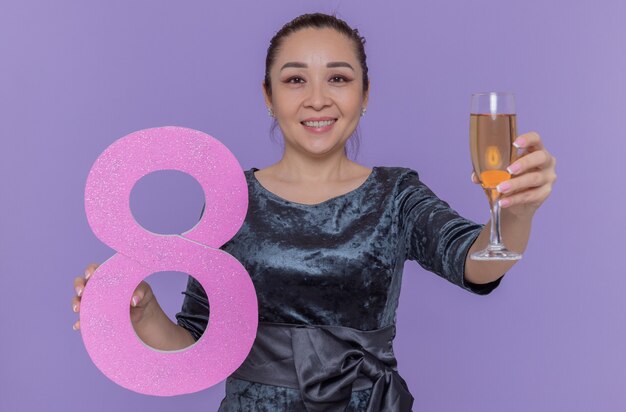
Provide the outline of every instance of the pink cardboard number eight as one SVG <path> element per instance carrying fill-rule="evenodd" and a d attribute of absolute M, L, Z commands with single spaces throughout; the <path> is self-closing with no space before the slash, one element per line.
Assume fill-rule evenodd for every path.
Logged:
<path fill-rule="evenodd" d="M 245 219 L 248 205 L 248 188 L 242 169 L 234 155 L 217 139 L 196 130 L 179 127 L 160 127 L 134 132 L 114 142 L 97 159 L 88 175 L 85 193 L 85 205 L 88 222 L 97 237 L 117 252 L 93 272 L 81 299 L 80 321 L 83 340 L 89 355 L 97 367 L 109 378 L 125 388 L 147 395 L 170 396 L 200 391 L 222 381 L 239 367 L 248 355 L 255 339 L 258 323 L 258 304 L 255 290 L 248 273 L 238 260 L 219 248 L 236 234 Z M 130 301 L 133 291 L 144 278 L 158 271 L 180 271 L 191 275 L 200 282 L 207 294 L 210 306 L 210 316 L 206 331 L 198 341 L 188 348 L 176 351 L 162 351 L 151 348 L 137 336 L 130 319 Z M 131 213 L 129 201 L 131 190 L 137 181 L 152 171 L 174 169 L 190 174 L 199 182 L 205 193 L 205 211 L 200 222 L 190 230 L 179 235 L 162 235 L 149 232 L 137 223 Z"/>

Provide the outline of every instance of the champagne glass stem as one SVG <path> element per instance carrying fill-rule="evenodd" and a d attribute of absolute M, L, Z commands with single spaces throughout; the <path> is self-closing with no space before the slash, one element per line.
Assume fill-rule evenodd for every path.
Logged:
<path fill-rule="evenodd" d="M 485 249 L 471 254 L 470 258 L 474 260 L 516 260 L 521 259 L 522 255 L 519 253 L 508 250 L 502 242 L 500 227 L 501 208 L 498 202 L 499 196 L 494 195 L 492 191 L 492 197 L 490 197 L 490 206 L 491 222 L 489 243 Z"/>
<path fill-rule="evenodd" d="M 489 243 L 488 249 L 493 250 L 500 250 L 504 248 L 501 237 L 500 226 L 501 207 L 497 198 L 491 202 L 491 209 L 490 207 L 491 215 L 490 242 Z"/>

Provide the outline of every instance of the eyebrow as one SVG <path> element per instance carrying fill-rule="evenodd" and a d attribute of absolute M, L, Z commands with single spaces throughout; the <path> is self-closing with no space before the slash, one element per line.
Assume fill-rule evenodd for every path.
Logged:
<path fill-rule="evenodd" d="M 291 67 L 296 68 L 308 68 L 308 65 L 306 63 L 298 62 L 288 62 L 283 65 L 280 70 L 282 71 L 283 69 Z M 345 62 L 330 62 L 325 66 L 328 68 L 346 67 L 349 68 L 354 71 L 354 69 L 349 63 Z"/>

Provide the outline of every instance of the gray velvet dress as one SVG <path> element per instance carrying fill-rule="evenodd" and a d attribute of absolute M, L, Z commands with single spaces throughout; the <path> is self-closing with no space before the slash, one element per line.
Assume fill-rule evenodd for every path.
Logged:
<path fill-rule="evenodd" d="M 464 281 L 464 264 L 467 253 L 483 226 L 461 216 L 420 181 L 418 173 L 410 168 L 377 166 L 363 184 L 355 190 L 314 205 L 300 204 L 283 199 L 264 188 L 254 175 L 256 168 L 245 171 L 249 192 L 249 208 L 243 225 L 236 235 L 220 248 L 237 258 L 247 270 L 256 288 L 259 306 L 259 321 L 311 325 L 340 325 L 362 330 L 380 329 L 395 323 L 403 269 L 406 260 L 416 261 L 424 268 L 473 293 L 487 294 L 497 287 L 502 278 L 488 284 L 478 285 Z M 226 394 L 218 411 L 305 411 L 299 390 L 238 379 L 231 376 L 226 379 Z M 182 309 L 176 316 L 179 325 L 189 330 L 197 341 L 207 326 L 209 306 L 206 295 L 198 282 L 190 276 L 188 282 Z M 353 391 L 346 411 L 365 411 L 371 389 Z"/>

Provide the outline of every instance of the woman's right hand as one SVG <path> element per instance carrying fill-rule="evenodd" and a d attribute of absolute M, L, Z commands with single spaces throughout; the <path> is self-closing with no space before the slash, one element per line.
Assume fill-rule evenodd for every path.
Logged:
<path fill-rule="evenodd" d="M 131 322 L 134 324 L 138 322 L 143 318 L 147 308 L 151 306 L 154 300 L 154 295 L 150 286 L 148 283 L 142 280 L 133 293 L 131 298 L 130 307 L 130 312 Z M 74 279 L 74 287 L 76 294 L 72 299 L 72 307 L 74 312 L 78 313 L 80 310 L 80 303 L 83 292 L 90 278 L 99 266 L 98 264 L 92 263 L 85 270 L 84 277 L 79 276 Z M 80 330 L 80 319 L 74 323 L 73 328 L 75 330 Z"/>

